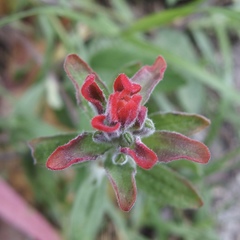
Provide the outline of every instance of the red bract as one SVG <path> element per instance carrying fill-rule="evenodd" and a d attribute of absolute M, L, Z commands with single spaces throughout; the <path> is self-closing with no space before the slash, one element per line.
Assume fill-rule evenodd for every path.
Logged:
<path fill-rule="evenodd" d="M 81 90 L 82 95 L 86 98 L 85 99 L 92 103 L 96 108 L 98 113 L 102 113 L 105 102 L 106 102 L 105 97 L 102 91 L 99 87 L 95 82 L 95 75 L 93 74 L 89 74 L 86 79 L 85 82 L 82 87 Z"/>
<path fill-rule="evenodd" d="M 137 138 L 136 141 L 135 145 L 133 149 L 125 147 L 126 148 L 121 148 L 121 152 L 126 154 L 132 157 L 136 163 L 140 166 L 145 169 L 149 169 L 153 167 L 156 163 L 158 159 L 157 155 L 154 152 L 141 142 L 139 138 Z M 145 160 L 148 159 L 147 161 Z"/>
<path fill-rule="evenodd" d="M 95 133 L 87 132 L 81 134 L 72 140 L 70 137 L 54 137 L 49 140 L 54 142 L 56 149 L 47 147 L 53 151 L 50 155 L 47 161 L 47 168 L 54 170 L 61 170 L 68 167 L 73 164 L 92 160 L 101 159 L 103 164 L 117 197 L 120 208 L 125 211 L 129 211 L 135 202 L 136 196 L 136 185 L 135 181 L 136 165 L 144 169 L 150 169 L 158 162 L 167 162 L 175 160 L 184 159 L 200 163 L 207 163 L 211 157 L 208 149 L 204 144 L 180 134 L 183 133 L 188 133 L 186 126 L 190 127 L 189 133 L 196 132 L 209 125 L 209 120 L 198 115 L 183 115 L 177 113 L 166 115 L 157 113 L 152 116 L 156 123 L 157 129 L 156 130 L 152 120 L 147 117 L 147 108 L 143 105 L 146 103 L 155 87 L 163 77 L 166 66 L 165 61 L 160 55 L 156 60 L 152 66 L 144 66 L 131 78 L 122 73 L 116 79 L 113 84 L 113 93 L 108 96 L 108 91 L 104 84 L 88 65 L 76 55 L 72 54 L 67 57 L 64 67 L 69 77 L 76 88 L 78 102 L 82 104 L 82 96 L 95 108 L 97 115 L 92 118 L 91 123 L 92 127 L 97 130 Z M 30 142 L 34 157 L 38 151 L 38 147 L 49 139 L 43 138 Z M 84 74 L 84 81 L 80 89 L 78 82 Z M 65 139 L 71 140 L 69 142 L 59 146 Z M 170 118 L 170 125 L 166 124 L 166 118 Z M 177 120 L 177 124 L 173 124 L 174 116 Z M 182 119 L 189 124 L 181 124 Z M 181 133 L 175 133 L 176 128 Z"/>
<path fill-rule="evenodd" d="M 110 95 L 107 104 L 106 110 L 104 115 L 98 115 L 93 118 L 91 122 L 93 128 L 106 133 L 116 133 L 108 136 L 110 140 L 113 137 L 119 136 L 127 130 L 131 131 L 130 127 L 134 125 L 134 130 L 139 129 L 143 126 L 146 118 L 147 109 L 143 106 L 140 105 L 142 99 L 141 95 L 137 94 L 141 91 L 141 87 L 139 84 L 133 83 L 130 80 L 125 74 L 120 74 L 116 79 L 114 83 L 114 93 Z M 135 147 L 132 149 L 124 147 L 120 151 L 132 157 L 136 163 L 136 164 L 145 169 L 150 169 L 157 161 L 157 155 L 150 149 L 141 142 L 138 136 L 138 141 L 136 137 Z M 100 89 L 94 81 L 93 83 L 94 77 L 91 78 L 91 85 L 86 83 L 90 82 L 88 77 L 93 75 L 89 75 L 86 79 L 81 91 L 89 94 L 82 95 L 93 104 L 98 103 L 99 94 L 95 94 L 96 90 L 95 89 Z M 94 85 L 94 90 L 91 86 Z M 100 90 L 96 91 L 100 93 Z M 92 88 L 93 92 L 91 94 Z M 132 131 L 132 132 L 134 136 L 134 132 Z"/>
<path fill-rule="evenodd" d="M 92 125 L 95 129 L 106 132 L 115 132 L 120 129 L 123 131 L 129 127 L 134 124 L 139 113 L 140 109 L 140 104 L 142 99 L 141 95 L 137 94 L 141 89 L 141 85 L 132 83 L 127 76 L 121 73 L 117 78 L 114 83 L 114 93 L 110 95 L 108 101 L 106 110 L 105 115 L 101 116 L 97 116 L 92 119 Z M 92 99 L 92 102 L 98 100 L 96 99 Z M 88 92 L 91 92 L 91 89 L 89 87 Z M 84 85 L 83 85 L 85 90 L 85 83 Z M 84 96 L 87 100 L 89 99 Z"/>

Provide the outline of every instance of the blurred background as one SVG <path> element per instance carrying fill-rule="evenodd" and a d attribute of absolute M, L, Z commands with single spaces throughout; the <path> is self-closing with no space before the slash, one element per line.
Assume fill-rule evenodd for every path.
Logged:
<path fill-rule="evenodd" d="M 231 240 L 240 240 L 240 147 L 239 143 L 240 131 L 240 0 L 202 0 L 198 1 L 182 0 L 26 0 L 10 1 L 0 0 L 0 171 L 0 239 L 7 240 L 37 239 L 96 240 L 154 239 L 159 240 L 212 240 L 216 239 Z M 78 53 L 110 87 L 118 73 L 125 72 L 130 77 L 144 64 L 152 64 L 159 54 L 166 59 L 168 66 L 164 79 L 156 88 L 148 104 L 149 112 L 164 111 L 178 111 L 201 114 L 212 120 L 212 124 L 206 131 L 193 137 L 208 145 L 211 151 L 212 158 L 209 164 L 202 166 L 184 161 L 167 164 L 172 168 L 190 180 L 199 192 L 204 202 L 204 206 L 196 210 L 186 210 L 166 205 L 145 196 L 139 190 L 137 202 L 130 213 L 124 213 L 118 208 L 114 195 L 107 181 L 101 186 L 88 186 L 89 172 L 94 172 L 93 168 L 86 165 L 73 167 L 61 172 L 52 172 L 46 169 L 44 160 L 34 165 L 27 143 L 32 138 L 73 131 L 91 130 L 89 123 L 76 104 L 74 89 L 63 70 L 63 61 L 68 53 Z M 106 185 L 106 191 L 101 192 Z"/>

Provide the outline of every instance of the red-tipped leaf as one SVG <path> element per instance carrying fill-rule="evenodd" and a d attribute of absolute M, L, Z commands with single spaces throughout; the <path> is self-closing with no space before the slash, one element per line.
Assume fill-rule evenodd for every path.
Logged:
<path fill-rule="evenodd" d="M 106 92 L 107 92 L 107 89 L 103 82 L 102 82 L 98 76 L 90 67 L 87 63 L 76 54 L 69 54 L 66 58 L 64 64 L 64 69 L 70 79 L 73 83 L 75 87 L 76 91 L 76 97 L 79 104 L 81 102 L 81 98 L 80 87 L 83 83 L 87 76 L 92 73 L 94 74 L 96 79 L 96 83 Z"/>
<path fill-rule="evenodd" d="M 117 165 L 113 164 L 111 160 L 111 156 L 109 156 L 109 157 L 105 162 L 104 166 L 106 170 L 107 174 L 108 177 L 111 183 L 115 193 L 118 203 L 119 207 L 124 211 L 130 211 L 134 204 L 136 200 L 137 191 L 135 179 L 136 170 L 132 167 L 130 163 L 128 162 L 122 165 Z"/>
<path fill-rule="evenodd" d="M 159 56 L 156 60 L 152 66 L 144 66 L 131 78 L 132 82 L 139 84 L 142 88 L 139 94 L 142 96 L 142 105 L 144 105 L 148 100 L 151 94 L 155 87 L 163 77 L 166 69 L 167 65 L 163 57 Z"/>
<path fill-rule="evenodd" d="M 35 164 L 41 164 L 45 163 L 47 159 L 54 150 L 58 147 L 68 142 L 77 136 L 77 133 L 71 133 L 69 134 L 64 134 L 47 137 L 43 137 L 32 139 L 32 140 L 28 142 L 29 147 L 30 147 L 33 159 Z"/>
<path fill-rule="evenodd" d="M 79 135 L 75 138 L 71 140 L 67 143 L 63 145 L 58 147 L 49 157 L 46 164 L 47 167 L 52 170 L 61 170 L 66 168 L 74 164 L 91 160 L 94 160 L 99 156 L 103 154 L 112 147 L 111 146 L 111 145 L 104 143 L 105 144 L 95 143 L 92 139 L 92 133 L 84 133 Z"/>
<path fill-rule="evenodd" d="M 156 153 L 158 157 L 158 161 L 163 162 L 171 162 L 169 161 L 184 159 L 200 163 L 207 163 L 210 158 L 210 152 L 206 145 L 198 141 L 189 138 L 181 134 L 175 132 L 163 131 L 157 131 L 149 137 L 143 139 L 143 142 L 148 146 Z"/>
<path fill-rule="evenodd" d="M 156 130 L 164 130 L 177 132 L 186 135 L 191 135 L 200 131 L 209 126 L 210 122 L 210 120 L 202 116 L 197 114 L 193 114 L 177 112 L 168 112 L 166 113 L 155 113 L 150 115 L 149 117 L 151 118 L 155 125 Z"/>

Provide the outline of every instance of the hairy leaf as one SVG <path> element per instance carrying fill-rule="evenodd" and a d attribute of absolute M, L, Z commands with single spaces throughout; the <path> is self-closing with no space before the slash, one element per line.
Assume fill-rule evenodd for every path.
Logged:
<path fill-rule="evenodd" d="M 142 97 L 142 105 L 144 105 L 148 100 L 151 94 L 155 87 L 163 77 L 164 73 L 166 69 L 167 65 L 163 57 L 159 56 L 156 60 L 152 66 L 144 66 L 133 76 L 131 80 L 135 83 L 141 85 L 142 89 L 141 88 L 140 94 Z"/>
<path fill-rule="evenodd" d="M 79 135 L 75 138 L 70 141 L 66 144 L 58 147 L 49 157 L 46 164 L 49 169 L 54 170 L 61 170 L 66 168 L 74 164 L 91 160 L 94 160 L 99 156 L 103 154 L 112 147 L 110 146 L 112 145 L 105 143 L 96 143 L 94 142 L 92 137 L 92 133 L 84 133 Z"/>
<path fill-rule="evenodd" d="M 210 120 L 200 115 L 195 114 L 191 114 L 174 112 L 170 112 L 168 113 L 155 113 L 149 116 L 154 123 L 156 130 L 164 130 L 178 132 L 185 135 L 191 135 L 195 133 L 200 131 L 210 125 Z"/>
<path fill-rule="evenodd" d="M 109 179 L 115 192 L 119 206 L 123 211 L 130 211 L 136 200 L 137 188 L 136 190 L 135 176 L 136 172 L 129 162 L 124 163 L 126 164 L 121 165 L 117 165 L 113 164 L 110 158 L 110 156 L 105 162 L 104 168 L 105 166 L 105 168 Z"/>
<path fill-rule="evenodd" d="M 47 137 L 42 137 L 34 139 L 28 142 L 28 144 L 31 150 L 33 158 L 34 158 L 34 163 L 45 163 L 48 158 L 50 155 L 57 147 L 62 145 L 66 143 L 77 136 L 79 134 L 75 133 L 69 133 L 71 134 L 66 134 L 58 135 Z"/>
<path fill-rule="evenodd" d="M 148 146 L 156 153 L 158 157 L 158 161 L 163 162 L 171 162 L 169 161 L 184 159 L 200 163 L 207 163 L 210 158 L 210 153 L 207 147 L 202 143 L 198 141 L 189 138 L 181 134 L 173 132 L 165 131 L 157 131 L 149 137 L 143 139 L 143 142 Z"/>
<path fill-rule="evenodd" d="M 75 87 L 76 91 L 76 97 L 79 104 L 81 101 L 81 94 L 80 87 L 83 85 L 84 81 L 89 74 L 94 74 L 95 76 L 96 83 L 102 88 L 105 93 L 107 92 L 106 86 L 104 84 L 100 79 L 98 75 L 91 69 L 89 65 L 76 54 L 69 54 L 66 58 L 64 64 L 64 68 L 68 76 L 73 83 Z"/>
<path fill-rule="evenodd" d="M 79 135 L 65 144 L 61 145 L 64 139 L 69 139 L 70 135 L 62 136 L 58 136 L 46 138 L 41 138 L 33 140 L 29 143 L 30 147 L 32 148 L 32 152 L 33 156 L 36 160 L 40 158 L 41 160 L 44 156 L 47 161 L 47 168 L 54 170 L 60 170 L 68 167 L 73 164 L 90 160 L 94 160 L 100 155 L 104 154 L 111 146 L 110 144 L 106 144 L 96 143 L 92 140 L 92 133 L 84 133 Z M 46 153 L 44 151 L 51 155 L 46 157 Z M 50 152 L 51 149 L 54 152 Z"/>

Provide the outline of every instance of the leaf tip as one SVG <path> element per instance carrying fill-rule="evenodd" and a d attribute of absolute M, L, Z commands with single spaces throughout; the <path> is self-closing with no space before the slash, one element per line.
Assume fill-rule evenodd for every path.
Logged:
<path fill-rule="evenodd" d="M 205 164 L 209 162 L 211 158 L 211 154 L 209 148 L 205 146 L 206 147 L 205 154 L 203 162 Z"/>
<path fill-rule="evenodd" d="M 69 63 L 73 64 L 75 62 L 77 62 L 75 61 L 80 59 L 80 58 L 77 54 L 73 53 L 69 54 L 68 54 L 65 59 L 64 64 L 64 69 Z"/>
<path fill-rule="evenodd" d="M 71 165 L 64 165 L 64 167 L 61 163 L 60 165 L 60 161 L 57 161 L 57 157 L 56 159 L 55 154 L 56 152 L 54 151 L 49 157 L 47 160 L 46 165 L 46 167 L 50 170 L 56 171 L 58 170 L 62 170 L 70 166 Z"/>
<path fill-rule="evenodd" d="M 162 56 L 158 56 L 155 61 L 153 65 L 153 68 L 160 69 L 161 76 L 162 75 L 163 75 L 167 67 L 167 64 L 165 60 Z"/>
<path fill-rule="evenodd" d="M 111 175 L 109 171 L 107 169 L 106 172 L 109 179 L 115 193 L 117 200 L 117 202 L 121 210 L 125 212 L 129 212 L 132 208 L 134 205 L 136 201 L 137 193 L 136 181 L 135 180 L 136 171 L 133 171 L 131 175 L 131 184 L 132 186 L 130 190 L 126 192 L 124 189 L 124 188 L 119 187 L 117 183 Z"/>
<path fill-rule="evenodd" d="M 200 126 L 196 129 L 195 133 L 196 132 L 200 131 L 206 128 L 211 124 L 211 120 L 201 115 L 195 114 L 196 117 L 200 119 L 198 120 L 201 120 L 201 124 L 198 125 Z"/>
<path fill-rule="evenodd" d="M 195 142 L 196 146 L 197 147 L 196 152 L 198 156 L 199 157 L 193 158 L 193 161 L 203 164 L 207 164 L 211 158 L 211 154 L 209 149 L 204 143 L 196 141 L 197 140 L 192 140 Z M 191 160 L 190 158 L 189 160 Z"/>

